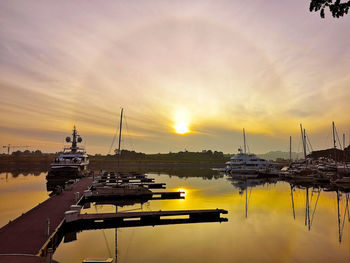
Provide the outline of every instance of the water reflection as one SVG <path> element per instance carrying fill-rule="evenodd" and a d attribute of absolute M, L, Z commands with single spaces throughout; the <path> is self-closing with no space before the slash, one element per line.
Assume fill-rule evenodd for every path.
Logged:
<path fill-rule="evenodd" d="M 25 172 L 20 171 L 16 172 L 8 172 L 0 173 L 0 227 L 24 213 L 45 200 L 49 197 L 45 186 L 46 178 L 45 180 L 46 173 L 32 173 L 29 171 Z"/>
<path fill-rule="evenodd" d="M 252 192 L 252 188 L 259 186 L 263 186 L 271 184 L 274 185 L 278 182 L 278 178 L 270 178 L 250 179 L 243 180 L 236 178 L 238 177 L 233 177 L 229 176 L 227 179 L 230 181 L 233 186 L 239 190 L 239 195 L 243 196 L 245 192 L 245 218 L 249 217 L 248 216 L 248 207 Z"/>
<path fill-rule="evenodd" d="M 327 184 L 319 185 L 308 182 L 309 183 L 295 182 L 287 182 L 290 186 L 290 192 L 292 212 L 293 219 L 296 220 L 295 199 L 294 195 L 297 190 L 299 193 L 305 192 L 304 224 L 310 232 L 312 227 L 321 193 L 324 191 L 336 194 L 336 198 L 333 198 L 333 202 L 337 204 L 337 215 L 338 237 L 339 244 L 341 243 L 343 238 L 345 222 L 350 222 L 349 209 L 349 191 L 343 187 L 331 186 Z M 276 185 L 280 181 L 276 178 L 249 179 L 243 180 L 231 176 L 227 178 L 235 188 L 237 188 L 240 196 L 244 196 L 245 202 L 245 218 L 248 218 L 248 210 L 253 188 L 260 186 Z"/>
<path fill-rule="evenodd" d="M 126 203 L 119 203 L 119 211 L 182 210 L 189 209 L 222 208 L 229 211 L 227 224 L 197 224 L 134 228 L 119 228 L 116 235 L 115 228 L 100 230 L 86 230 L 76 234 L 77 241 L 66 243 L 61 243 L 53 257 L 60 262 L 79 262 L 88 257 L 113 257 L 116 243 L 118 262 L 143 262 L 158 262 L 164 259 L 168 262 L 184 261 L 189 262 L 326 262 L 350 262 L 349 248 L 350 244 L 349 225 L 349 193 L 343 188 L 336 189 L 326 185 L 315 185 L 278 181 L 238 182 L 211 171 L 200 169 L 196 171 L 186 169 L 177 176 L 177 172 L 156 171 L 152 175 L 158 182 L 166 182 L 168 191 L 175 191 L 181 188 L 188 190 L 185 200 L 178 200 Z M 0 173 L 0 198 L 8 202 L 0 202 L 0 223 L 4 224 L 40 202 L 38 196 L 42 196 L 44 201 L 47 197 L 45 173 L 35 176 L 27 170 L 26 175 L 20 173 L 14 178 L 10 172 L 6 183 L 6 173 Z M 85 208 L 81 213 L 104 213 L 115 212 L 115 203 L 99 203 Z"/>

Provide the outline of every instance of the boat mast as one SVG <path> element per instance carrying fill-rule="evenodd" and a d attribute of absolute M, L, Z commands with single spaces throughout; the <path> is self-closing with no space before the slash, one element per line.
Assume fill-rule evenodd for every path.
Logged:
<path fill-rule="evenodd" d="M 306 152 L 305 137 L 305 128 L 303 131 L 302 124 L 300 124 L 301 132 L 301 136 L 303 145 L 304 157 L 304 158 L 306 162 Z"/>
<path fill-rule="evenodd" d="M 292 163 L 292 136 L 290 136 L 289 154 L 290 164 Z"/>
<path fill-rule="evenodd" d="M 306 138 L 307 140 L 306 135 L 306 131 L 304 128 L 303 140 L 304 138 L 304 156 L 306 161 L 307 150 L 306 152 L 307 143 Z"/>
<path fill-rule="evenodd" d="M 346 159 L 345 144 L 345 133 L 343 133 L 343 161 L 346 166 Z"/>
<path fill-rule="evenodd" d="M 120 120 L 119 135 L 118 150 L 118 167 L 117 167 L 119 170 L 120 158 L 120 151 L 121 143 L 122 127 L 123 112 L 123 108 L 122 107 L 121 112 Z"/>
<path fill-rule="evenodd" d="M 333 138 L 333 142 L 334 154 L 335 164 L 337 164 L 336 151 L 336 145 L 335 130 L 335 125 L 333 120 L 332 122 L 332 128 Z"/>
<path fill-rule="evenodd" d="M 244 146 L 244 154 L 246 154 L 246 139 L 245 134 L 245 130 L 243 127 L 243 132 Z"/>

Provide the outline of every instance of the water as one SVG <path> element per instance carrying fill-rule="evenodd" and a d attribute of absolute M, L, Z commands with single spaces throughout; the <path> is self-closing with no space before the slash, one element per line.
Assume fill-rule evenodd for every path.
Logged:
<path fill-rule="evenodd" d="M 76 241 L 60 244 L 54 255 L 54 259 L 60 262 L 80 262 L 87 257 L 115 257 L 116 248 L 118 262 L 254 262 L 350 262 L 350 225 L 348 214 L 344 215 L 346 207 L 346 194 L 342 193 L 339 198 L 340 225 L 338 221 L 337 193 L 308 188 L 309 212 L 307 208 L 307 190 L 296 188 L 291 192 L 291 186 L 285 182 L 273 182 L 269 184 L 258 182 L 238 185 L 223 176 L 211 171 L 198 169 L 189 171 L 179 169 L 173 172 L 150 174 L 158 182 L 164 182 L 168 185 L 166 191 L 177 191 L 183 188 L 186 192 L 186 200 L 154 200 L 142 205 L 118 207 L 119 211 L 206 209 L 220 208 L 228 210 L 228 222 L 218 223 L 207 223 L 112 229 L 83 231 L 78 233 Z M 45 182 L 45 173 L 23 175 L 19 174 L 15 179 L 9 173 L 7 181 L 3 172 L 0 176 L 0 198 L 7 201 L 0 203 L 0 225 L 3 225 L 20 214 L 48 197 Z M 81 213 L 114 212 L 116 207 L 109 205 L 98 205 L 82 211 Z M 291 193 L 293 193 L 295 215 L 294 219 Z M 305 218 L 305 214 L 310 216 Z"/>

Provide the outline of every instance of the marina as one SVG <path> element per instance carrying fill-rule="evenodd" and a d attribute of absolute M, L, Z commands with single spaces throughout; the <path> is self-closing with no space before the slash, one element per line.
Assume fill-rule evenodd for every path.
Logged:
<path fill-rule="evenodd" d="M 350 63 L 350 36 L 350 0 L 250 1 L 219 0 L 215 1 L 182 0 L 170 1 L 2 0 L 0 4 L 0 150 L 0 263 L 214 263 L 238 262 L 243 263 L 330 263 L 350 263 L 350 114 L 350 80 L 348 71 Z"/>
<path fill-rule="evenodd" d="M 115 258 L 113 250 L 115 239 L 115 228 L 118 228 L 118 262 L 137 262 L 137 254 L 145 254 L 145 262 L 151 262 L 166 254 L 162 254 L 169 249 L 180 251 L 180 258 L 190 257 L 190 250 L 183 247 L 192 246 L 198 239 L 188 233 L 201 236 L 201 242 L 197 246 L 208 248 L 195 262 L 209 262 L 214 259 L 210 255 L 216 251 L 220 261 L 247 260 L 246 253 L 264 241 L 264 246 L 257 249 L 262 253 L 268 249 L 274 252 L 266 259 L 258 257 L 262 262 L 277 260 L 288 251 L 288 246 L 284 241 L 287 235 L 296 235 L 292 244 L 295 252 L 293 256 L 294 260 L 311 260 L 315 258 L 316 252 L 323 248 L 316 258 L 319 262 L 327 262 L 335 260 L 346 263 L 348 256 L 348 249 L 350 238 L 348 234 L 349 224 L 346 207 L 347 192 L 339 190 L 339 215 L 340 229 L 338 225 L 337 193 L 336 189 L 322 188 L 317 203 L 315 213 L 314 209 L 319 191 L 317 186 L 308 184 L 294 184 L 276 179 L 256 179 L 245 181 L 234 181 L 240 185 L 234 186 L 225 174 L 211 179 L 206 179 L 205 172 L 198 169 L 197 173 L 204 177 L 192 177 L 182 178 L 181 174 L 187 172 L 182 170 L 170 178 L 167 173 L 151 173 L 147 175 L 157 181 L 166 183 L 168 191 L 178 191 L 179 187 L 186 191 L 186 198 L 150 202 L 139 200 L 132 201 L 118 200 L 118 212 L 128 211 L 132 212 L 145 211 L 193 210 L 219 207 L 229 212 L 226 216 L 229 220 L 221 224 L 210 223 L 188 224 L 189 218 L 170 218 L 174 220 L 182 220 L 187 223 L 179 225 L 164 225 L 152 227 L 152 223 L 147 227 L 138 227 L 133 230 L 132 224 L 139 225 L 140 221 L 125 221 L 129 226 L 125 229 L 115 221 L 109 224 L 98 222 L 79 228 L 74 227 L 66 239 L 71 242 L 63 242 L 66 236 L 62 235 L 62 240 L 53 255 L 53 259 L 62 262 L 81 262 L 87 258 Z M 116 212 L 116 203 L 106 200 L 100 204 L 91 203 L 89 208 L 82 208 L 80 214 L 112 214 Z M 45 185 L 45 173 L 38 177 L 29 174 L 25 178 L 22 174 L 14 179 L 10 173 L 8 182 L 26 180 L 43 179 L 37 183 Z M 313 243 L 307 250 L 303 249 L 302 242 Z M 154 240 L 156 248 L 146 243 L 147 238 Z M 306 186 L 309 194 L 308 210 L 306 208 Z M 219 241 L 219 246 L 211 246 L 214 239 Z M 304 224 L 308 213 L 310 217 L 310 231 L 308 221 Z M 93 248 L 89 245 L 92 239 L 96 241 Z M 233 245 L 235 239 L 240 239 L 239 245 Z M 163 243 L 165 234 L 170 242 Z M 253 255 L 249 255 L 249 260 L 258 259 Z M 274 236 L 274 239 L 266 240 L 265 236 Z M 5 174 L 1 174 L 0 179 L 5 180 Z M 339 228 L 341 235 L 341 241 L 339 244 Z M 253 223 L 257 228 L 251 229 Z M 107 244 L 104 238 L 106 234 Z M 128 245 L 132 241 L 133 246 Z"/>

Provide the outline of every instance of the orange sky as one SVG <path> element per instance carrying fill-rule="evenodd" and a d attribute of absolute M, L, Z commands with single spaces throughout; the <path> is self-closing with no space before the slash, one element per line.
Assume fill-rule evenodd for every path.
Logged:
<path fill-rule="evenodd" d="M 109 2 L 64 1 L 0 1 L 0 16 L 0 139 L 1 144 L 24 144 L 47 151 L 60 151 L 64 139 L 76 123 L 90 153 L 107 153 L 117 126 L 121 107 L 125 107 L 127 128 L 122 147 L 145 152 L 160 152 L 210 149 L 233 153 L 242 143 L 241 129 L 245 126 L 251 151 L 259 153 L 274 150 L 288 151 L 289 135 L 294 137 L 294 151 L 301 151 L 298 132 L 300 121 L 305 125 L 315 150 L 331 146 L 331 120 L 336 121 L 339 134 L 349 136 L 350 78 L 348 71 L 350 67 L 350 37 L 347 33 L 350 25 L 350 15 L 340 19 L 320 19 L 319 14 L 309 12 L 308 1 L 209 1 L 116 1 Z M 185 135 L 175 134 L 174 126 L 189 130 Z"/>

